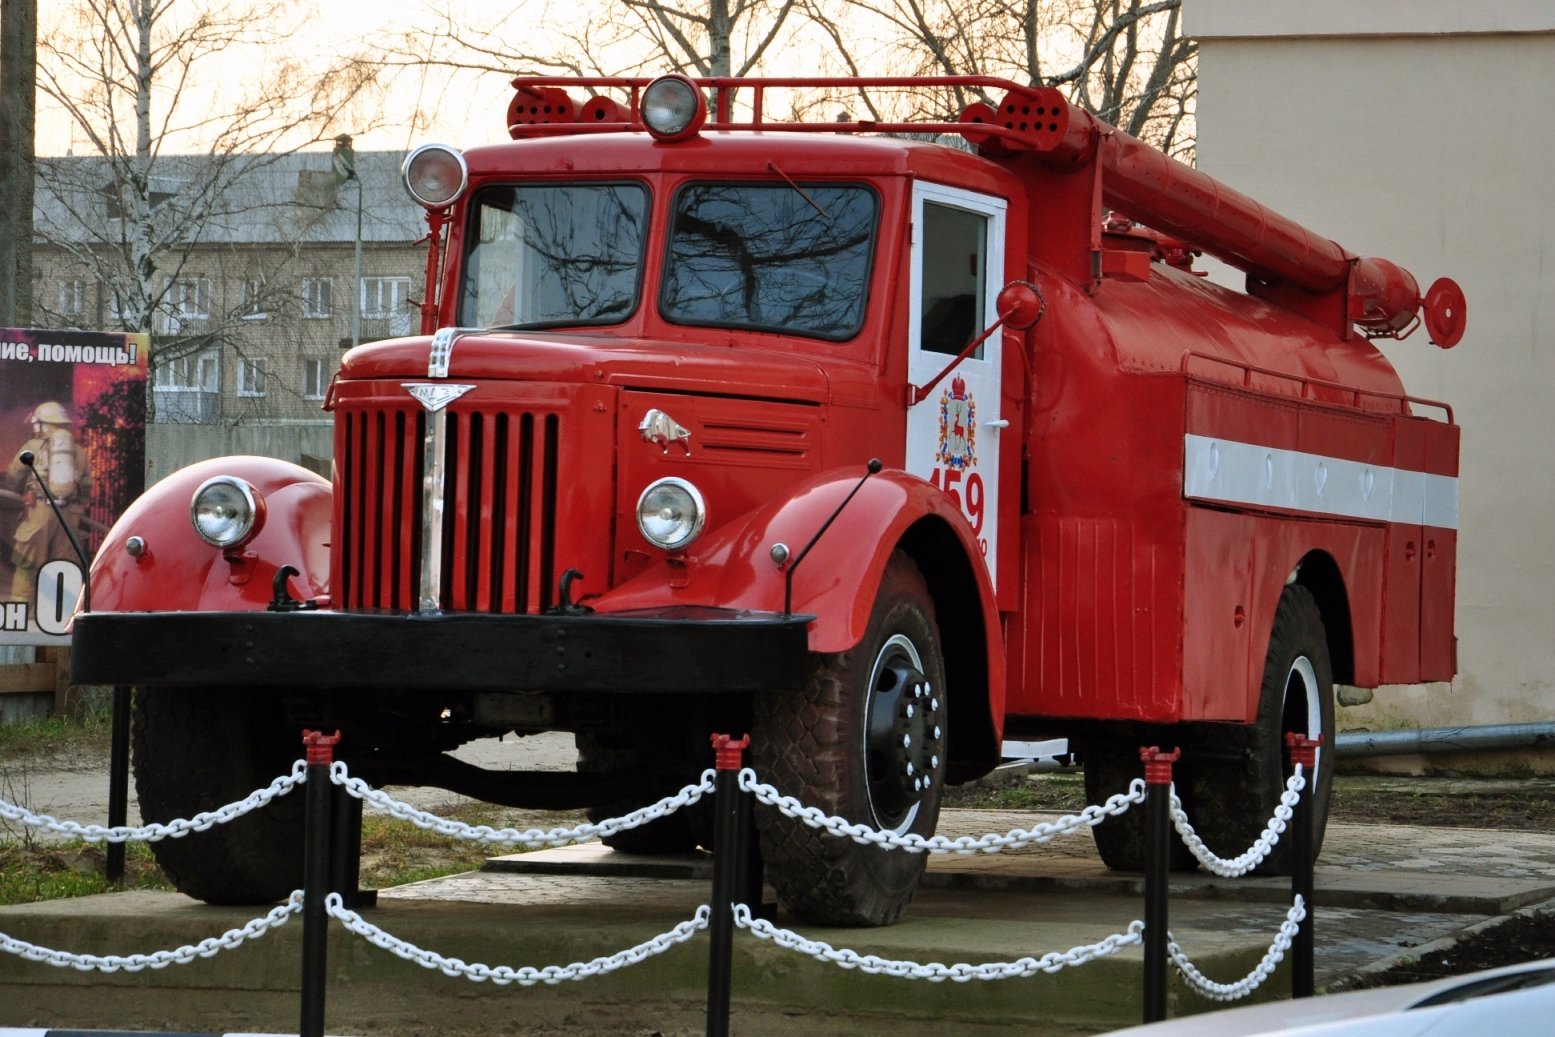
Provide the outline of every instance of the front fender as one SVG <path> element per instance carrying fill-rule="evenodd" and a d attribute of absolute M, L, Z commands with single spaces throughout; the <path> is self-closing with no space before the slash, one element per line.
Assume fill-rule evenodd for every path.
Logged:
<path fill-rule="evenodd" d="M 329 590 L 329 547 L 332 512 L 332 487 L 326 479 L 293 463 L 255 456 L 234 456 L 195 463 L 160 480 L 128 507 L 106 536 L 90 570 L 92 611 L 191 611 L 263 609 L 271 599 L 273 576 L 283 564 L 300 570 L 289 582 L 292 596 L 324 598 Z M 225 473 L 248 481 L 266 501 L 264 526 L 246 548 L 230 557 L 201 540 L 192 529 L 189 509 L 195 491 L 206 479 Z M 125 549 L 130 537 L 141 537 L 145 548 L 137 558 Z"/>
<path fill-rule="evenodd" d="M 678 604 L 773 612 L 789 610 L 816 616 L 810 628 L 811 651 L 833 653 L 852 648 L 864 635 L 877 587 L 890 556 L 917 526 L 941 526 L 938 541 L 962 553 L 975 591 L 975 604 L 988 619 L 990 655 L 1003 656 L 994 650 L 997 625 L 993 589 L 975 537 L 962 514 L 943 493 L 924 480 L 900 470 L 885 470 L 860 483 L 857 468 L 822 473 L 783 499 L 768 503 L 715 530 L 682 556 L 673 556 L 615 589 L 588 602 L 600 612 Z M 802 559 L 800 555 L 855 485 L 860 489 Z M 773 547 L 785 545 L 789 561 L 781 567 L 773 559 Z M 791 599 L 785 587 L 788 571 L 793 570 Z"/>
<path fill-rule="evenodd" d="M 934 598 L 950 682 L 952 746 L 948 773 L 953 783 L 973 779 L 997 765 L 1003 724 L 1006 664 L 999 618 L 989 575 L 967 520 L 943 493 L 925 481 L 901 471 L 884 471 L 860 484 L 858 469 L 825 472 L 785 498 L 762 506 L 710 533 L 683 557 L 671 557 L 618 588 L 588 602 L 600 612 L 671 605 L 702 605 L 759 612 L 782 612 L 785 607 L 785 578 L 793 571 L 791 611 L 815 617 L 807 630 L 810 651 L 833 654 L 851 649 L 863 639 L 881 578 L 892 553 L 902 549 L 919 565 Z M 855 486 L 859 489 L 802 560 L 798 557 Z M 773 561 L 773 546 L 785 545 L 790 561 L 783 567 Z"/>

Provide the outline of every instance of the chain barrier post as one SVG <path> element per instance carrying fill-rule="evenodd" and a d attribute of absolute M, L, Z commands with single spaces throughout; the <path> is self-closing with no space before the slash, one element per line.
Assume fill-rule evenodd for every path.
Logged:
<path fill-rule="evenodd" d="M 377 905 L 377 891 L 361 889 L 360 874 L 363 801 L 352 795 L 343 785 L 332 785 L 331 817 L 332 821 L 330 880 L 330 891 L 341 894 L 344 906 L 354 909 L 368 909 Z"/>
<path fill-rule="evenodd" d="M 302 960 L 300 1037 L 323 1037 L 327 954 L 328 920 L 325 902 L 331 878 L 331 810 L 334 796 L 330 772 L 334 759 L 334 747 L 340 740 L 339 732 L 329 735 L 306 729 L 303 734 L 307 767 L 304 861 Z"/>
<path fill-rule="evenodd" d="M 1292 998 L 1311 997 L 1315 987 L 1315 913 L 1313 901 L 1314 871 L 1312 793 L 1315 789 L 1317 752 L 1323 738 L 1312 739 L 1298 732 L 1286 732 L 1286 741 L 1292 766 L 1299 764 L 1303 766 L 1306 785 L 1292 812 L 1293 844 L 1292 897 L 1302 897 L 1306 912 L 1292 943 Z"/>
<path fill-rule="evenodd" d="M 1168 937 L 1168 915 L 1167 892 L 1171 834 L 1170 803 L 1172 779 L 1172 764 L 1182 755 L 1179 748 L 1167 753 L 1152 745 L 1139 749 L 1146 781 L 1145 822 L 1146 845 L 1143 1022 L 1148 1023 L 1165 1020 L 1167 1013 Z"/>
<path fill-rule="evenodd" d="M 129 685 L 114 685 L 112 693 L 112 709 L 108 811 L 108 827 L 126 826 L 128 813 L 129 761 L 131 691 Z M 122 888 L 125 873 L 127 844 L 123 842 L 110 842 L 106 848 L 105 880 L 115 888 Z"/>
<path fill-rule="evenodd" d="M 741 826 L 742 815 L 749 809 L 739 785 L 739 776 L 743 763 L 743 751 L 751 742 L 748 734 L 737 740 L 726 734 L 713 734 L 710 740 L 715 751 L 714 850 L 710 927 L 710 950 L 706 1032 L 709 1037 L 727 1037 L 729 1029 L 734 897 L 745 891 L 743 851 L 747 842 Z"/>

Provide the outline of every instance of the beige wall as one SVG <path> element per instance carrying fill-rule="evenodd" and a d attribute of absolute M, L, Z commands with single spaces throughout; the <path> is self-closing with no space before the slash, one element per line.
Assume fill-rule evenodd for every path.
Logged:
<path fill-rule="evenodd" d="M 1396 260 L 1426 285 L 1442 274 L 1457 278 L 1468 298 L 1468 333 L 1456 350 L 1441 352 L 1423 334 L 1383 346 L 1412 394 L 1451 402 L 1463 430 L 1457 618 L 1460 675 L 1452 686 L 1381 689 L 1370 706 L 1340 710 L 1340 729 L 1555 721 L 1555 5 L 1547 0 L 1428 0 L 1358 4 L 1351 0 L 1185 0 L 1185 26 L 1199 39 L 1198 160 L 1200 168 L 1358 253 Z M 1521 758 L 1543 770 L 1555 770 L 1555 753 Z"/>

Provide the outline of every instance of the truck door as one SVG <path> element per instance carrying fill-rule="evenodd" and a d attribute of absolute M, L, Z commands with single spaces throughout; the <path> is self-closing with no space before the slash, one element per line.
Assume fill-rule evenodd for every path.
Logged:
<path fill-rule="evenodd" d="M 908 379 L 914 387 L 927 385 L 996 317 L 995 300 L 1001 285 L 1006 204 L 1000 199 L 939 185 L 918 183 L 914 191 Z M 937 385 L 929 396 L 908 410 L 906 455 L 908 470 L 931 481 L 960 505 L 976 536 L 993 578 L 997 559 L 1000 431 L 1006 424 L 1001 415 L 1001 334 L 994 334 Z"/>

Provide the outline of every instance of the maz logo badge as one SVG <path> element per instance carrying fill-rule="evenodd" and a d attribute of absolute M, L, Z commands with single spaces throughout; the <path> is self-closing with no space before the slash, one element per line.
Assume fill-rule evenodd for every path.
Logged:
<path fill-rule="evenodd" d="M 430 412 L 438 412 L 476 386 L 470 385 L 460 385 L 444 383 L 402 383 L 402 387 L 422 404 Z"/>

